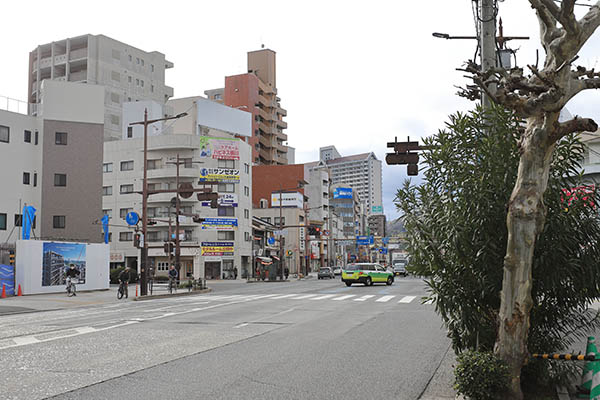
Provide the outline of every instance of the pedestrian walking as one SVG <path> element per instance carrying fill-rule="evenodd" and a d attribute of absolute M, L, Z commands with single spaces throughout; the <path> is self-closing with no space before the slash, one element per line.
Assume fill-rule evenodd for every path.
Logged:
<path fill-rule="evenodd" d="M 237 273 L 237 268 L 235 268 L 233 272 L 234 278 L 236 280 L 237 280 L 238 272 Z"/>
<path fill-rule="evenodd" d="M 287 280 L 289 275 L 289 268 L 286 266 L 284 270 L 285 280 Z"/>

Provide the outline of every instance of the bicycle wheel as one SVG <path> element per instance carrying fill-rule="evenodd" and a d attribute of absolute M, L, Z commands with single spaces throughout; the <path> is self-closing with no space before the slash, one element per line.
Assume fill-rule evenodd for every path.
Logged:
<path fill-rule="evenodd" d="M 168 286 L 168 290 L 169 294 L 172 294 L 173 288 L 172 281 L 170 281 Z"/>
<path fill-rule="evenodd" d="M 123 290 L 123 286 L 124 285 L 120 284 L 117 292 L 117 299 L 122 299 L 122 298 L 124 294 Z"/>

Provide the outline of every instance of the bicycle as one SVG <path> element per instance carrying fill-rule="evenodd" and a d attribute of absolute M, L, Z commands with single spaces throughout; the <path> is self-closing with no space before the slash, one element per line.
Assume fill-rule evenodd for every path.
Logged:
<path fill-rule="evenodd" d="M 172 294 L 174 289 L 176 293 L 177 288 L 176 284 L 176 280 L 174 278 L 170 278 L 169 281 L 168 290 L 169 294 Z"/>
<path fill-rule="evenodd" d="M 66 281 L 67 287 L 66 285 L 66 290 L 68 297 L 71 297 L 76 295 L 76 280 L 72 278 L 68 277 Z"/>
<path fill-rule="evenodd" d="M 128 299 L 128 283 L 126 282 L 120 282 L 119 287 L 117 293 L 117 297 L 118 299 L 122 299 L 125 294 L 126 299 L 127 297 Z"/>

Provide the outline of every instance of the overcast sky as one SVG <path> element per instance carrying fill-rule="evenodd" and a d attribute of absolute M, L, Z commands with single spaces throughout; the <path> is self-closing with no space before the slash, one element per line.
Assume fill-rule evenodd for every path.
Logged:
<path fill-rule="evenodd" d="M 287 109 L 289 145 L 296 148 L 296 162 L 316 161 L 320 146 L 335 145 L 342 156 L 373 151 L 381 161 L 385 159 L 386 143 L 396 136 L 403 140 L 431 135 L 444 126 L 448 114 L 473 108 L 474 104 L 455 96 L 455 86 L 466 82 L 455 68 L 474 56 L 475 40 L 446 40 L 433 38 L 431 32 L 444 32 L 453 35 L 475 35 L 471 0 L 305 1 L 104 1 L 54 1 L 8 2 L 3 5 L 3 20 L 0 26 L 0 48 L 3 61 L 0 65 L 0 95 L 26 100 L 28 53 L 40 44 L 88 33 L 103 34 L 147 51 L 161 51 L 176 66 L 167 72 L 166 83 L 175 89 L 175 98 L 203 94 L 204 90 L 224 86 L 224 76 L 246 72 L 246 52 L 260 48 L 261 44 L 277 52 L 277 85 L 282 107 Z M 510 42 L 511 48 L 519 48 L 517 59 L 519 67 L 536 61 L 536 48 L 543 62 L 536 17 L 526 0 L 506 0 L 499 3 L 499 16 L 503 19 L 505 35 L 530 36 L 531 40 Z M 393 201 L 396 190 L 406 178 L 406 166 L 387 166 L 383 163 L 384 211 L 391 219 L 397 216 Z M 600 120 L 598 92 L 582 94 L 569 105 L 570 112 Z M 579 63 L 590 67 L 597 66 L 600 44 L 599 31 L 583 49 Z M 588 8 L 578 6 L 579 12 L 585 12 Z M 579 0 L 584 4 L 592 4 L 587 0 Z"/>

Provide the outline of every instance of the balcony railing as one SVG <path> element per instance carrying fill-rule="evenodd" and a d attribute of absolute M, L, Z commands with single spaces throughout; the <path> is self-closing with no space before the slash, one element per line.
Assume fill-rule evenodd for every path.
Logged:
<path fill-rule="evenodd" d="M 3 110 L 27 115 L 28 113 L 29 104 L 27 102 L 16 99 L 3 96 L 0 96 L 0 109 Z"/>

